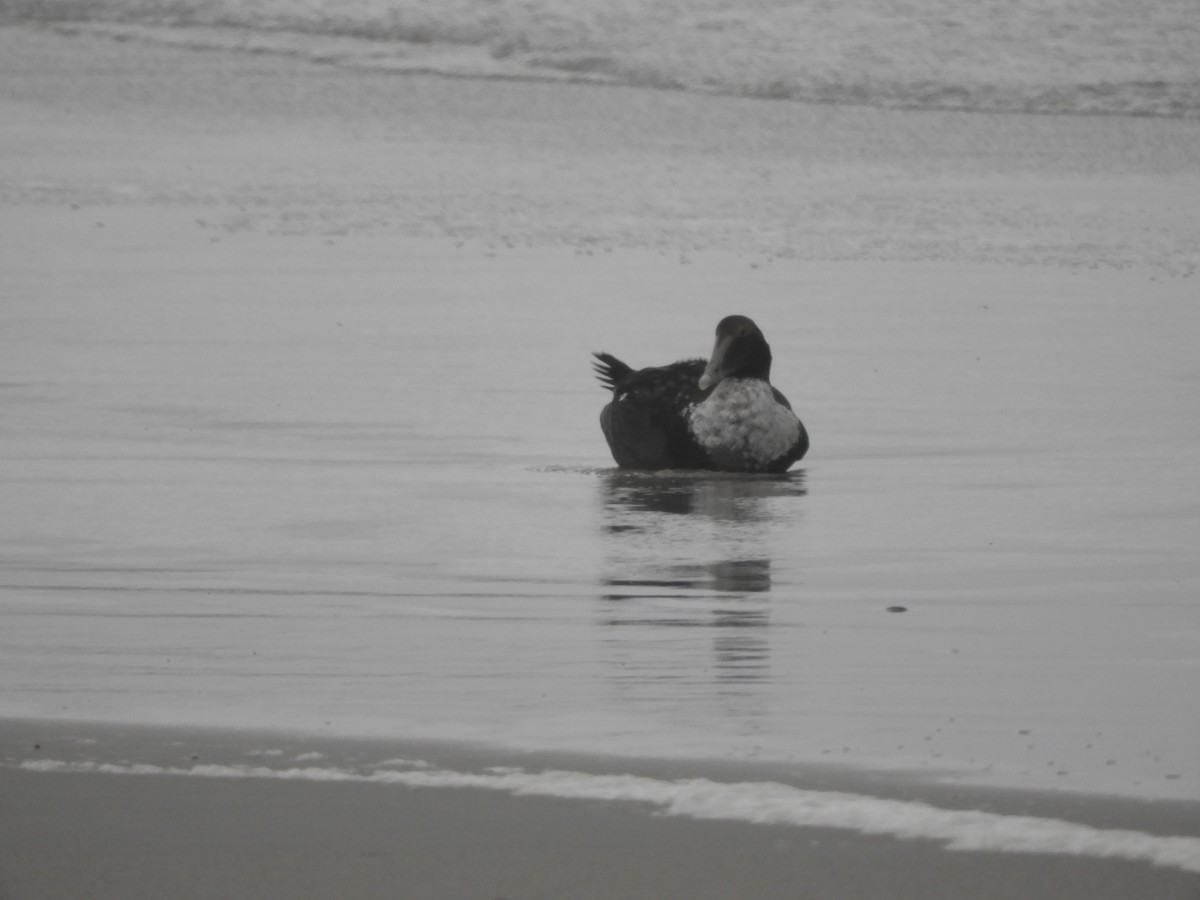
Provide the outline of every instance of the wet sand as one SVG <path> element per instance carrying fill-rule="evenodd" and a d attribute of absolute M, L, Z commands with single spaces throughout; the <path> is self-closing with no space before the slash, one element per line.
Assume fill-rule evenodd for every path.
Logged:
<path fill-rule="evenodd" d="M 148 775 L 33 771 L 9 767 L 16 760 L 103 758 L 190 767 L 250 759 L 273 766 L 318 765 L 354 770 L 365 759 L 424 756 L 465 770 L 498 758 L 484 748 L 344 741 L 244 732 L 146 729 L 11 721 L 0 728 L 0 791 L 6 803 L 0 826 L 0 895 L 7 900 L 47 897 L 138 898 L 164 897 L 317 898 L 333 896 L 431 898 L 708 898 L 885 897 L 900 900 L 1027 897 L 1192 900 L 1200 889 L 1200 873 L 1125 861 L 1043 854 L 947 851 L 934 841 L 865 836 L 852 831 L 699 820 L 663 815 L 647 804 L 522 796 L 486 790 L 182 775 Z M 1038 815 L 1050 809 L 1101 828 L 1136 826 L 1150 833 L 1199 835 L 1195 806 L 1077 798 L 1071 803 L 1036 793 L 937 790 L 896 779 L 875 781 L 885 793 L 954 808 L 979 808 L 1007 814 Z M 509 755 L 503 762 L 527 767 L 603 771 L 603 760 L 546 754 L 531 756 Z M 827 789 L 860 789 L 867 783 L 852 773 L 814 769 L 791 777 Z M 702 767 L 647 761 L 631 764 L 635 773 L 695 777 Z M 761 777 L 764 770 L 729 764 L 715 773 L 722 779 Z"/>
<path fill-rule="evenodd" d="M 1127 863 L 1007 854 L 946 853 L 921 842 L 851 836 L 836 831 L 659 819 L 633 806 L 607 806 L 578 801 L 503 796 L 484 791 L 258 782 L 225 783 L 184 778 L 124 779 L 119 776 L 29 773 L 0 770 L 0 784 L 7 810 L 0 823 L 4 849 L 0 894 L 6 900 L 87 896 L 96 900 L 227 897 L 302 900 L 340 896 L 442 900 L 447 897 L 583 900 L 590 898 L 831 898 L 872 897 L 905 900 L 1032 897 L 1090 900 L 1153 897 L 1163 900 L 1193 900 L 1200 888 L 1198 876 Z"/>

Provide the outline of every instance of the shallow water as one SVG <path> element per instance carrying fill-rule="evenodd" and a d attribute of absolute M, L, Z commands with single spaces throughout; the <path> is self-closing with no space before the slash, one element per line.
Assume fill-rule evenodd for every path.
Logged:
<path fill-rule="evenodd" d="M 522 748 L 812 762 L 941 773 L 947 778 L 1159 797 L 1200 797 L 1198 491 L 1196 165 L 1191 123 L 833 110 L 656 92 L 403 78 L 298 63 L 3 30 L 5 171 L 0 189 L 0 714 L 494 741 Z M 806 421 L 814 449 L 786 478 L 627 474 L 613 471 L 596 420 L 605 397 L 590 373 L 590 352 L 605 349 L 638 366 L 707 353 L 716 321 L 734 311 L 755 317 L 775 349 L 774 379 Z"/>
<path fill-rule="evenodd" d="M 1189 279 L 1152 273 L 788 262 L 759 267 L 711 253 L 689 263 L 638 251 L 596 255 L 361 238 L 339 247 L 317 238 L 247 235 L 217 246 L 199 228 L 147 238 L 136 211 L 113 209 L 67 264 L 18 270 L 3 311 L 0 568 L 5 626 L 0 641 L 4 715 L 274 727 L 643 755 L 838 762 L 935 772 L 966 780 L 1157 796 L 1200 797 L 1197 524 L 1196 312 Z M 625 473 L 612 469 L 595 419 L 606 396 L 590 378 L 588 351 L 604 348 L 639 366 L 704 353 L 729 297 L 745 291 L 777 357 L 773 376 L 813 433 L 811 455 L 784 478 Z M 603 302 L 563 302 L 566 282 Z"/>

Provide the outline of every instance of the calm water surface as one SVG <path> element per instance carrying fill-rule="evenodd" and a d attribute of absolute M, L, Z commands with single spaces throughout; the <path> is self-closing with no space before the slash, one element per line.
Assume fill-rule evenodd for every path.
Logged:
<path fill-rule="evenodd" d="M 828 761 L 944 772 L 971 779 L 1161 796 L 1200 796 L 1200 650 L 1195 336 L 1199 322 L 1185 281 L 1146 273 L 785 262 L 761 269 L 715 255 L 692 262 L 633 252 L 600 257 L 422 244 L 335 248 L 313 239 L 249 238 L 218 249 L 133 248 L 145 271 L 98 278 L 113 248 L 100 246 L 4 305 L 0 500 L 3 714 L 274 727 L 409 737 L 445 737 L 630 754 Z M 776 351 L 775 378 L 813 432 L 812 455 L 783 478 L 614 471 L 595 420 L 606 396 L 590 378 L 587 352 L 606 348 L 638 366 L 706 353 L 716 319 L 732 311 L 754 315 Z M 730 304 L 752 284 L 755 304 Z"/>

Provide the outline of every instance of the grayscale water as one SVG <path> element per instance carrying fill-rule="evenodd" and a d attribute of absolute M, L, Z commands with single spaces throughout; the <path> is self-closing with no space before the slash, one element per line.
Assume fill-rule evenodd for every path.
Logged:
<path fill-rule="evenodd" d="M 182 0 L 170 3 L 0 3 L 0 643 L 0 717 L 230 727 L 652 757 L 844 764 L 860 771 L 903 770 L 954 781 L 1164 798 L 1200 799 L 1200 369 L 1197 23 L 1193 0 L 1128 3 L 731 3 L 727 0 L 387 0 Z M 604 349 L 639 367 L 705 354 L 720 317 L 752 315 L 774 348 L 773 376 L 812 434 L 810 456 L 780 478 L 614 471 L 596 420 L 606 397 L 590 373 L 590 352 Z M 777 801 L 735 793 L 713 805 L 771 816 Z M 90 757 L 85 766 L 144 764 Z M 1070 827 L 1056 841 L 1085 846 Z"/>
<path fill-rule="evenodd" d="M 2 714 L 52 718 L 258 726 L 335 734 L 457 739 L 629 755 L 815 761 L 930 772 L 967 780 L 1168 797 L 1200 797 L 1200 623 L 1197 619 L 1200 431 L 1194 280 L 1154 271 L 778 261 L 764 266 L 710 252 L 691 261 L 640 251 L 586 254 L 364 237 L 338 247 L 320 237 L 245 235 L 218 244 L 167 232 L 146 245 L 133 210 L 109 209 L 100 233 L 88 213 L 69 261 L 10 269 L 0 331 L 0 558 Z M 638 367 L 706 353 L 718 317 L 750 312 L 773 344 L 775 380 L 811 430 L 811 455 L 783 478 L 613 470 L 596 419 L 606 396 L 589 374 L 589 351 L 607 349 Z"/>
<path fill-rule="evenodd" d="M 499 79 L 587 82 L 783 100 L 904 108 L 1062 114 L 1113 114 L 1195 119 L 1200 115 L 1196 60 L 1200 54 L 1200 27 L 1192 0 L 1095 0 L 1085 3 L 1021 0 L 963 3 L 952 0 L 859 0 L 851 5 L 814 0 L 623 0 L 601 3 L 590 0 L 172 0 L 171 4 L 118 0 L 47 0 L 0 7 L 0 21 L 45 23 L 62 29 L 179 46 L 284 55 L 358 69 Z"/>

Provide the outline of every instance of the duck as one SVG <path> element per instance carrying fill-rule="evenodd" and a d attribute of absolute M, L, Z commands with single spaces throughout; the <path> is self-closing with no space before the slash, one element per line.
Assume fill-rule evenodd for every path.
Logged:
<path fill-rule="evenodd" d="M 595 373 L 602 386 L 612 392 L 612 400 L 601 410 L 600 425 L 614 459 L 619 468 L 650 470 L 695 469 L 747 473 L 783 473 L 805 456 L 809 447 L 809 435 L 785 396 L 770 384 L 771 350 L 760 328 L 747 316 L 729 315 L 717 324 L 715 345 L 709 359 L 687 359 L 663 366 L 635 369 L 607 352 L 593 352 Z"/>

